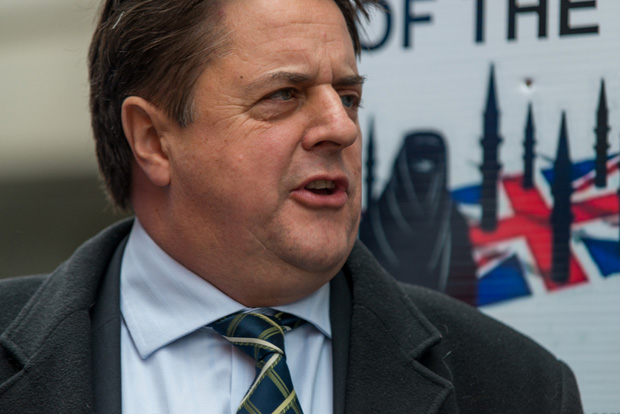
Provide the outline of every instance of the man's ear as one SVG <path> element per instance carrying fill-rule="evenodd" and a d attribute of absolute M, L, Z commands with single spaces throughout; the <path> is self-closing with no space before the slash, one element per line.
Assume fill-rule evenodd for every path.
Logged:
<path fill-rule="evenodd" d="M 124 100 L 121 111 L 123 128 L 125 135 L 132 150 L 137 164 L 152 183 L 157 186 L 167 186 L 170 182 L 170 166 L 166 143 L 166 134 L 174 122 L 161 110 L 144 99 L 136 96 L 130 96 Z"/>

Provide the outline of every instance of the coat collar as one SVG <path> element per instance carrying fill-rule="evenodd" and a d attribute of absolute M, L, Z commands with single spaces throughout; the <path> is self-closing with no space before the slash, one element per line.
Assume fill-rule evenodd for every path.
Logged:
<path fill-rule="evenodd" d="M 126 220 L 101 233 L 80 247 L 72 257 L 51 274 L 15 320 L 0 337 L 0 352 L 8 354 L 14 364 L 14 376 L 0 379 L 0 412 L 5 412 L 5 407 L 23 407 L 25 412 L 30 410 L 23 404 L 31 404 L 32 412 L 47 407 L 54 407 L 55 412 L 91 412 L 93 408 L 91 329 L 91 309 L 95 303 L 97 291 L 112 257 L 121 241 L 129 231 L 132 221 Z"/>
<path fill-rule="evenodd" d="M 383 270 L 362 244 L 358 242 L 351 253 L 344 270 L 350 281 L 352 296 L 351 320 L 346 388 L 346 413 L 372 412 L 393 413 L 457 413 L 456 402 L 450 372 L 442 362 L 445 355 L 440 346 L 441 334 L 418 309 L 396 281 Z"/>

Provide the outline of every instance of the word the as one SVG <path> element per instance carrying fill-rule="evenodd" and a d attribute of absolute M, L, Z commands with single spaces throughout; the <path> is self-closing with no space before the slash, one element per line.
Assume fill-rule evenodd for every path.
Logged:
<path fill-rule="evenodd" d="M 429 13 L 419 15 L 414 9 L 415 2 L 432 2 L 438 0 L 399 0 L 397 9 L 394 5 L 397 0 L 379 0 L 382 7 L 382 28 L 378 34 L 374 35 L 374 39 L 362 41 L 363 49 L 372 50 L 384 47 L 393 34 L 393 19 L 402 18 L 403 27 L 402 38 L 402 47 L 406 49 L 413 47 L 413 30 L 416 25 L 433 24 L 433 15 Z M 536 3 L 530 3 L 523 5 L 517 0 L 505 0 L 507 4 L 507 11 L 506 38 L 510 41 L 517 40 L 517 23 L 519 16 L 534 15 L 538 18 L 538 38 L 544 38 L 548 37 L 548 22 L 549 0 L 540 0 Z M 571 16 L 579 9 L 597 9 L 597 0 L 556 0 L 559 5 L 559 37 L 579 35 L 599 34 L 599 24 L 592 24 L 581 26 L 571 25 Z M 486 13 L 487 0 L 463 0 L 467 1 L 473 1 L 474 13 L 474 22 L 468 16 L 464 16 L 467 24 L 473 24 L 475 35 L 473 40 L 477 43 L 484 43 L 487 34 L 485 28 L 487 18 Z"/>

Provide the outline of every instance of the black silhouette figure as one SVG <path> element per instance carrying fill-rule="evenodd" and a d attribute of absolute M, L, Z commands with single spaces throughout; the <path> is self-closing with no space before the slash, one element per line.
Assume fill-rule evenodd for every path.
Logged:
<path fill-rule="evenodd" d="M 534 148 L 536 143 L 535 136 L 535 128 L 532 110 L 532 106 L 531 102 L 528 106 L 528 110 L 523 144 L 524 150 L 523 161 L 524 159 L 524 173 L 522 185 L 524 189 L 528 189 L 533 188 L 534 184 L 533 179 L 535 155 L 536 156 Z"/>
<path fill-rule="evenodd" d="M 554 164 L 554 177 L 552 187 L 552 191 L 554 203 L 550 218 L 553 236 L 552 253 L 552 272 L 551 277 L 554 282 L 559 283 L 566 283 L 569 278 L 570 250 L 570 229 L 573 217 L 571 209 L 571 195 L 573 191 L 571 174 L 572 164 L 570 157 L 568 136 L 566 122 L 566 113 L 563 111 L 556 158 Z"/>
<path fill-rule="evenodd" d="M 373 196 L 372 196 L 374 184 L 375 153 L 374 134 L 374 120 L 371 119 L 369 128 L 368 139 L 366 169 L 366 203 L 367 209 L 369 209 L 373 200 Z"/>
<path fill-rule="evenodd" d="M 495 84 L 494 67 L 491 66 L 486 106 L 484 114 L 484 132 L 480 143 L 483 150 L 483 162 L 479 168 L 482 175 L 481 195 L 480 200 L 482 208 L 482 216 L 480 226 L 482 230 L 489 232 L 495 230 L 497 226 L 497 209 L 498 199 L 497 192 L 499 173 L 502 166 L 498 159 L 499 144 L 503 141 L 499 134 L 499 122 L 500 112 L 498 107 Z"/>
<path fill-rule="evenodd" d="M 599 101 L 597 111 L 597 125 L 594 131 L 596 135 L 596 143 L 594 147 L 596 155 L 595 160 L 595 186 L 599 188 L 604 188 L 607 184 L 607 154 L 609 146 L 608 140 L 608 136 L 610 129 L 608 122 L 608 111 L 605 88 L 605 83 L 602 79 L 600 88 Z"/>
<path fill-rule="evenodd" d="M 477 288 L 476 267 L 472 257 L 467 224 L 453 202 L 447 188 L 447 161 L 445 141 L 438 133 L 423 130 L 406 136 L 404 143 L 395 160 L 391 177 L 380 197 L 369 204 L 360 227 L 360 238 L 373 252 L 383 266 L 399 280 L 416 284 L 441 291 L 475 306 L 477 299 Z"/>

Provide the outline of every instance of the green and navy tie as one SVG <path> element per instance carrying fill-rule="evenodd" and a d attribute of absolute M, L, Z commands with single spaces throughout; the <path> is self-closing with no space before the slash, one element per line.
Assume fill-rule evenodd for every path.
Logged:
<path fill-rule="evenodd" d="M 210 324 L 222 336 L 241 350 L 256 360 L 256 376 L 250 388 L 242 400 L 236 413 L 241 414 L 302 414 L 301 407 L 293 386 L 284 351 L 284 332 L 292 329 L 302 324 L 303 320 L 291 315 L 280 312 L 270 316 L 254 312 L 243 312 L 230 315 Z"/>

